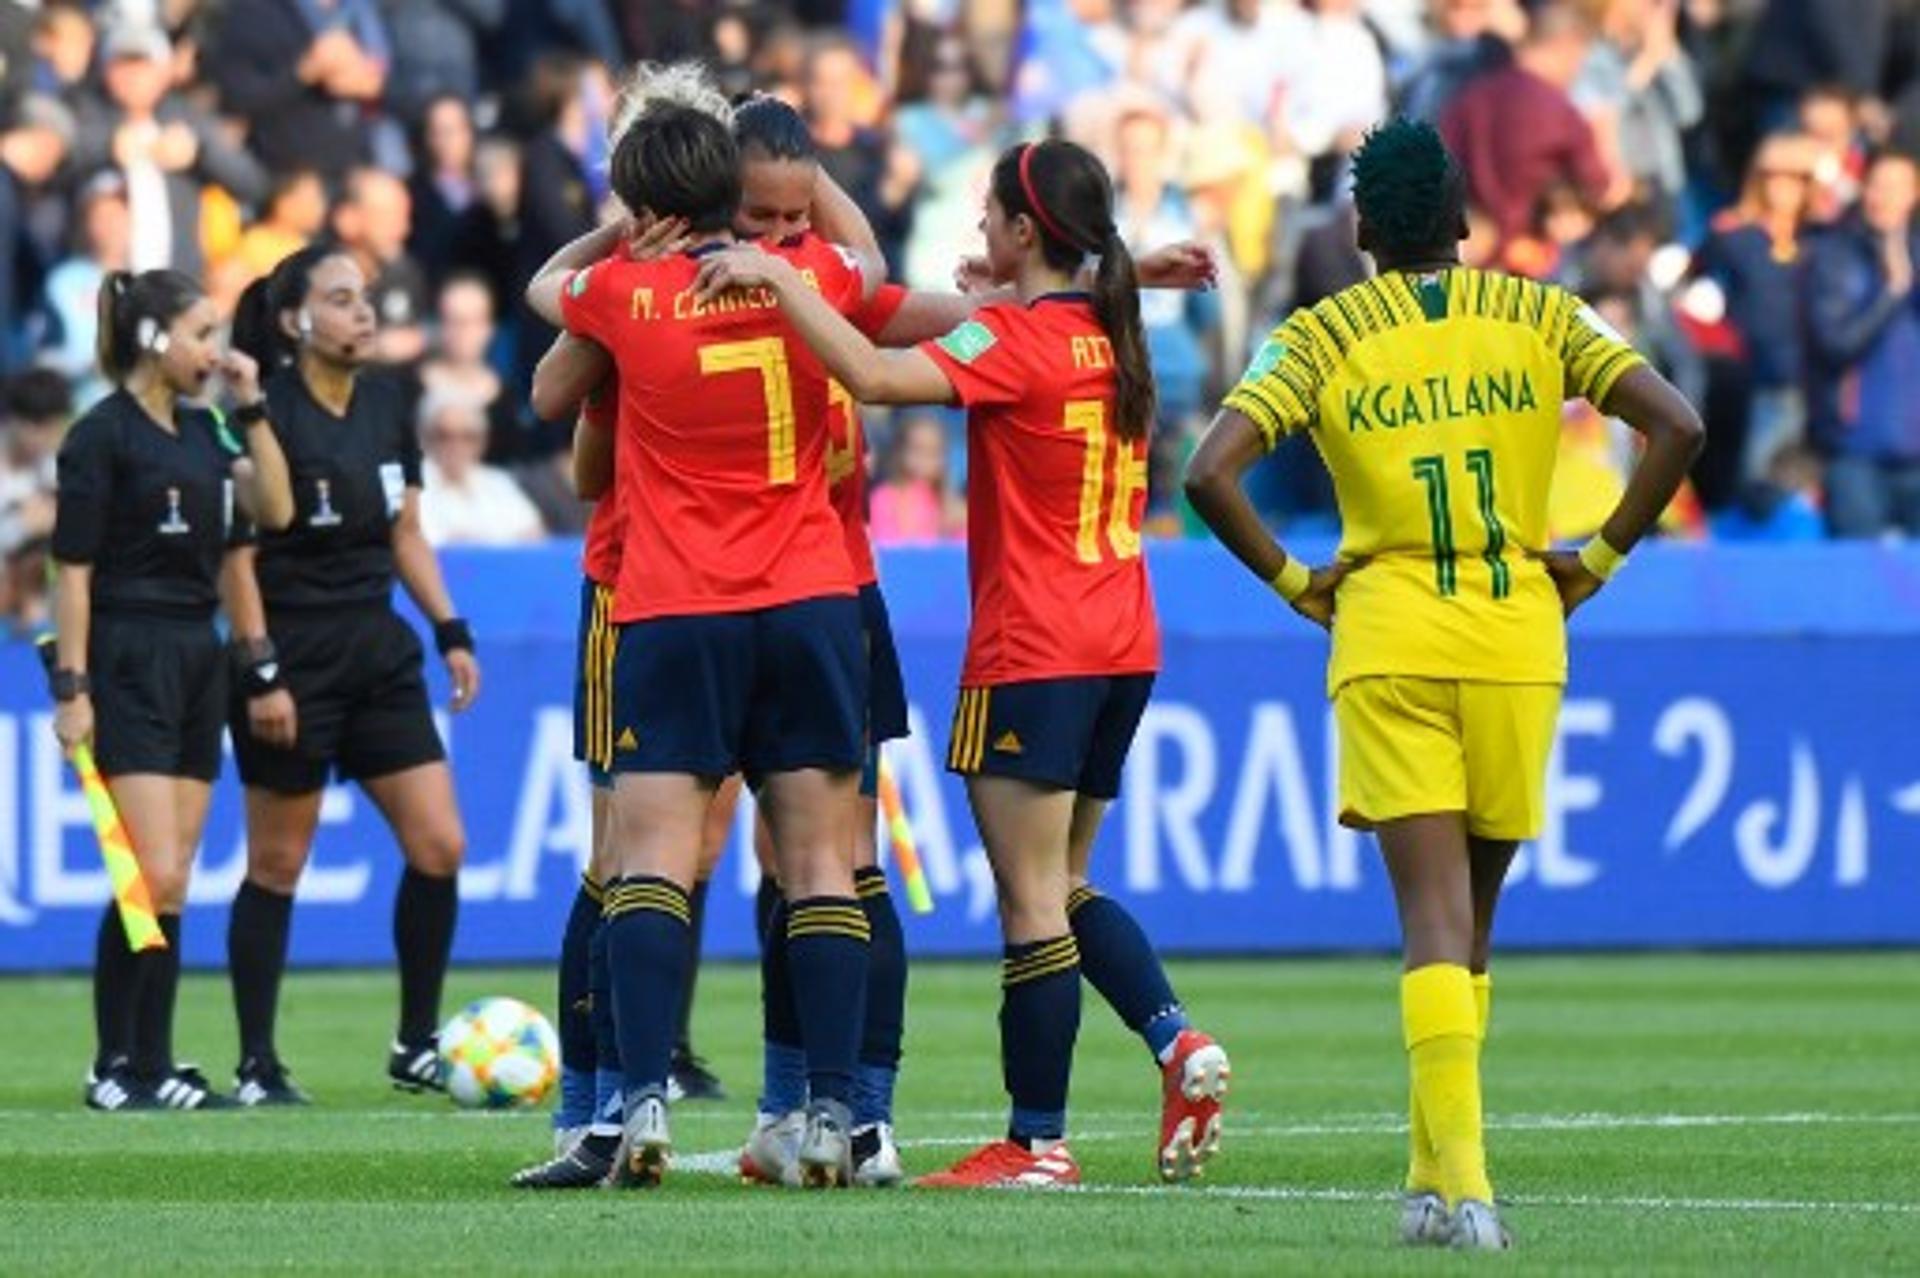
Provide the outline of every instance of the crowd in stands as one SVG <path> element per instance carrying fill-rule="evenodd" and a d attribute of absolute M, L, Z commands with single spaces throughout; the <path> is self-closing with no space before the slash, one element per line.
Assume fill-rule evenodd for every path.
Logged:
<path fill-rule="evenodd" d="M 38 619 L 54 455 L 63 425 L 103 391 L 92 363 L 95 293 L 104 271 L 169 266 L 199 273 L 222 308 L 286 252 L 325 237 L 355 255 L 373 282 L 384 358 L 417 384 L 429 534 L 441 541 L 521 541 L 580 529 L 564 459 L 571 423 L 535 420 L 524 391 L 550 334 L 519 301 L 529 272 L 608 209 L 605 126 L 620 68 L 636 59 L 707 58 L 729 92 L 773 92 L 798 104 L 814 128 L 825 166 L 867 211 L 896 277 L 917 288 L 951 288 L 957 259 L 977 248 L 977 210 L 992 157 L 1011 140 L 1058 130 L 1107 159 L 1134 248 L 1193 238 L 1213 244 L 1224 269 L 1214 292 L 1149 294 L 1143 307 L 1160 396 L 1151 528 L 1164 536 L 1194 533 L 1173 479 L 1213 406 L 1276 319 L 1365 276 L 1346 195 L 1345 158 L 1369 126 L 1395 111 L 1433 119 L 1461 159 L 1474 203 L 1466 260 L 1568 284 L 1704 407 L 1711 443 L 1668 527 L 1672 535 L 1780 539 L 1920 535 L 1920 297 L 1915 296 L 1915 207 L 1920 201 L 1920 2 L 1882 0 L 822 0 L 0 0 L 0 609 L 21 626 Z M 872 420 L 874 534 L 885 542 L 963 536 L 966 459 L 955 416 L 920 411 Z M 1629 434 L 1585 405 L 1569 408 L 1552 525 L 1567 538 L 1589 534 L 1633 461 Z M 1257 476 L 1261 509 L 1293 529 L 1332 528 L 1327 478 L 1310 448 L 1291 447 Z"/>

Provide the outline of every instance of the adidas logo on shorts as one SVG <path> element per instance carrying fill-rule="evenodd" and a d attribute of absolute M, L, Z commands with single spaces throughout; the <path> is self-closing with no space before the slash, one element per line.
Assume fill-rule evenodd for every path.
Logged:
<path fill-rule="evenodd" d="M 993 743 L 992 749 L 998 753 L 1017 755 L 1023 753 L 1023 743 L 1017 734 L 1012 730 L 1008 730 L 1000 735 Z"/>
<path fill-rule="evenodd" d="M 629 752 L 637 749 L 638 745 L 637 735 L 632 728 L 628 727 L 622 731 L 616 741 L 616 749 L 625 752 Z"/>

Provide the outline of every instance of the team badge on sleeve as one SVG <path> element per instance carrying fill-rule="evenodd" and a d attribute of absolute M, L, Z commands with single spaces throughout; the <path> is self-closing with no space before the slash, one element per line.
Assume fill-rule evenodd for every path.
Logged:
<path fill-rule="evenodd" d="M 997 340 L 993 332 L 983 324 L 975 320 L 969 320 L 959 325 L 937 341 L 937 345 L 950 356 L 962 364 L 970 364 L 995 345 Z"/>
<path fill-rule="evenodd" d="M 590 265 L 575 272 L 567 285 L 567 290 L 570 296 L 578 298 L 585 294 L 590 284 L 590 276 L 594 266 Z"/>
<path fill-rule="evenodd" d="M 1241 381 L 1250 381 L 1265 377 L 1270 373 L 1284 360 L 1286 353 L 1286 344 L 1277 334 L 1268 337 L 1253 358 L 1242 377 Z"/>

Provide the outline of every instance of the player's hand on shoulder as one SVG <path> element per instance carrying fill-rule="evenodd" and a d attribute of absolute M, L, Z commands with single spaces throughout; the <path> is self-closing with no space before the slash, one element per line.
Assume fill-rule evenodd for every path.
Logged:
<path fill-rule="evenodd" d="M 1569 617 L 1605 584 L 1582 563 L 1577 551 L 1551 550 L 1536 556 L 1546 569 L 1560 596 L 1564 615 Z"/>
<path fill-rule="evenodd" d="M 641 262 L 654 260 L 685 250 L 688 242 L 688 224 L 684 219 L 676 217 L 653 218 L 643 226 L 636 223 L 628 240 L 628 255 L 632 260 Z"/>
<path fill-rule="evenodd" d="M 446 652 L 445 661 L 453 689 L 452 708 L 457 714 L 471 707 L 479 695 L 481 684 L 481 670 L 476 658 L 471 651 L 463 648 L 456 648 Z"/>
<path fill-rule="evenodd" d="M 702 300 L 709 300 L 736 289 L 777 285 L 792 268 L 785 260 L 754 245 L 739 245 L 714 254 L 704 259 L 695 281 L 695 295 Z"/>
<path fill-rule="evenodd" d="M 91 742 L 94 734 L 94 712 L 89 695 L 82 693 L 57 705 L 53 723 L 54 732 L 64 751 L 70 752 L 80 745 Z"/>
<path fill-rule="evenodd" d="M 291 693 L 283 687 L 249 698 L 247 708 L 250 730 L 256 739 L 277 748 L 290 749 L 297 743 L 297 708 Z"/>

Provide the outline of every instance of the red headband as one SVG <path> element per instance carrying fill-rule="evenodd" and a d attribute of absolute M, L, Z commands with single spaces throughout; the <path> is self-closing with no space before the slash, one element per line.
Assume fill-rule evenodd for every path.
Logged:
<path fill-rule="evenodd" d="M 1030 176 L 1030 164 L 1037 145 L 1029 143 L 1023 148 L 1018 165 L 1018 174 L 1022 190 L 1031 212 L 1045 230 L 1057 240 L 1070 247 L 1082 248 L 1055 223 L 1042 204 L 1038 197 Z"/>

